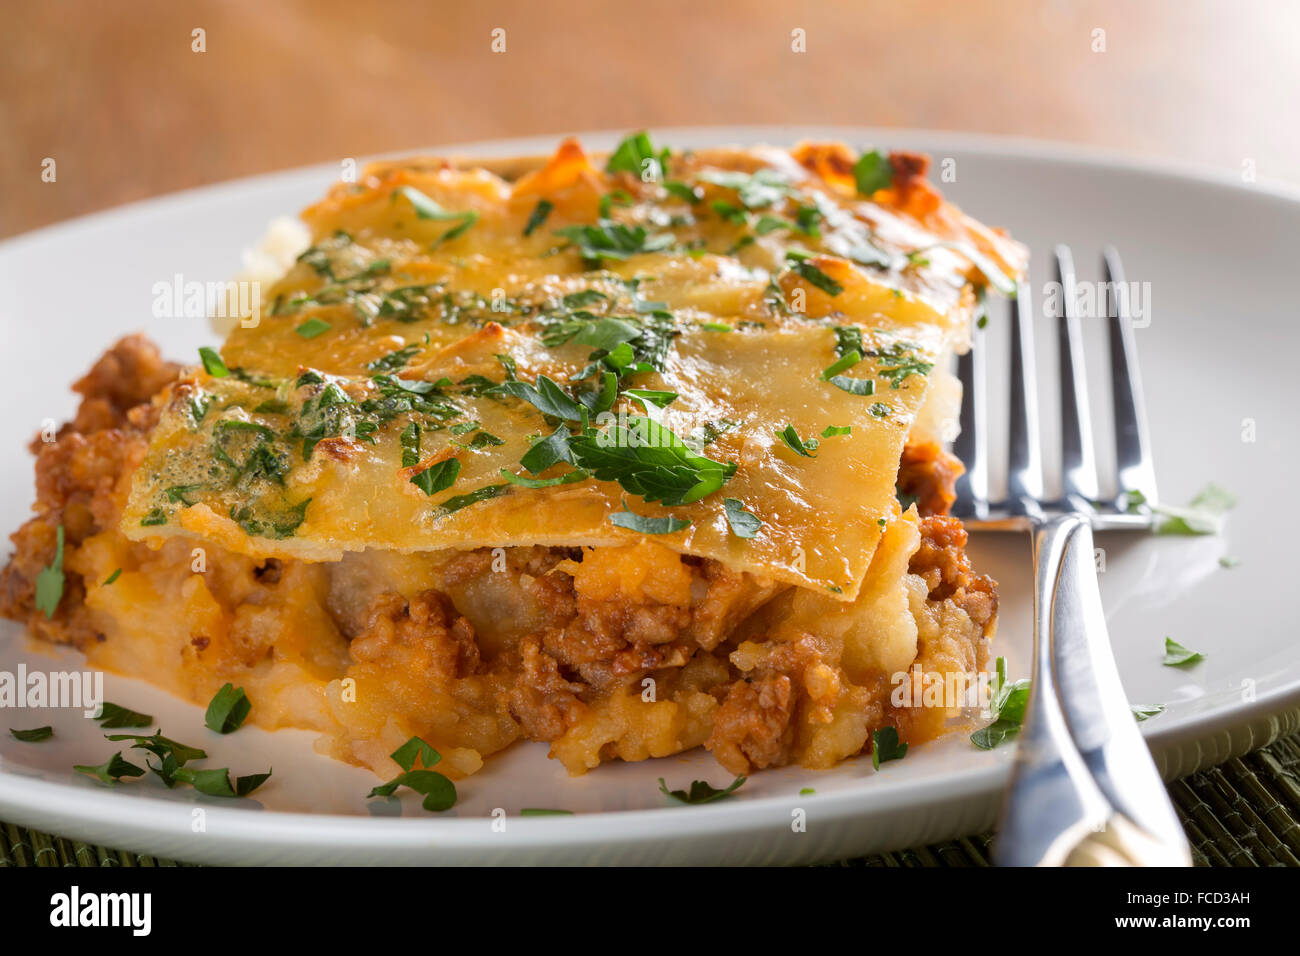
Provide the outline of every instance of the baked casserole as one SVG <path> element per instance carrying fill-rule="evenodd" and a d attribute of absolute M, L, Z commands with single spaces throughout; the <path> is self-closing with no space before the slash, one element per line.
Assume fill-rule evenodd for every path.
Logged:
<path fill-rule="evenodd" d="M 321 752 L 391 777 L 394 750 L 414 736 L 436 747 L 447 775 L 462 778 L 517 740 L 542 741 L 571 773 L 705 747 L 734 775 L 790 764 L 823 769 L 870 749 L 873 731 L 892 726 L 904 743 L 934 739 L 960 717 L 960 708 L 891 701 L 899 673 L 966 674 L 985 670 L 998 609 L 995 583 L 969 566 L 961 523 L 947 514 L 961 466 L 946 449 L 961 398 L 947 364 L 965 347 L 983 290 L 1021 274 L 1023 249 L 945 202 L 926 177 L 926 157 L 857 151 L 839 144 L 670 151 L 638 133 L 599 157 L 567 139 L 550 158 L 486 161 L 430 159 L 375 163 L 302 214 L 310 242 L 198 365 L 172 365 L 141 335 L 120 340 L 78 384 L 81 409 L 50 441 L 36 440 L 37 512 L 13 537 L 16 549 L 0 580 L 0 610 L 43 640 L 78 646 L 93 666 L 143 678 L 201 704 L 227 682 L 245 689 L 255 725 L 316 730 Z M 60 558 L 64 585 L 54 604 L 38 601 L 37 580 Z"/>

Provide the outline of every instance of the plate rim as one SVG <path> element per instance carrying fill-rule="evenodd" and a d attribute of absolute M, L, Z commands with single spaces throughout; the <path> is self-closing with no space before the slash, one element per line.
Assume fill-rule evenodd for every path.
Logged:
<path fill-rule="evenodd" d="M 265 809 L 259 812 L 209 804 L 180 804 L 148 796 L 88 790 L 68 782 L 37 780 L 0 764 L 0 810 L 7 816 L 40 821 L 76 819 L 79 830 L 112 828 L 143 840 L 192 837 L 192 831 L 180 814 L 159 814 L 162 807 L 203 806 L 215 828 L 241 844 L 267 839 L 280 846 L 304 847 L 325 845 L 344 853 L 393 847 L 426 836 L 428 849 L 502 849 L 502 840 L 486 826 L 491 817 L 461 819 L 394 818 Z M 1300 185 L 1264 176 L 1252 183 L 1244 183 L 1227 168 L 1069 142 L 954 131 L 827 124 L 767 125 L 767 124 L 666 126 L 652 131 L 663 140 L 792 143 L 802 138 L 840 138 L 852 142 L 892 141 L 920 149 L 949 149 L 989 157 L 1006 156 L 1054 165 L 1081 165 L 1270 198 L 1300 207 Z M 338 162 L 317 163 L 206 184 L 111 207 L 44 226 L 0 240 L 0 268 L 15 254 L 87 228 L 111 228 L 118 221 L 218 199 L 227 191 L 276 193 L 309 176 L 329 179 L 337 174 Z M 660 839 L 665 812 L 687 808 L 667 806 L 652 809 L 584 811 L 571 817 L 510 818 L 509 848 L 541 850 L 601 844 L 615 834 L 621 843 L 641 843 Z M 1300 679 L 1225 710 L 1192 715 L 1164 726 L 1159 720 L 1141 728 L 1158 759 L 1182 748 L 1201 751 L 1207 736 L 1258 727 L 1300 707 Z M 936 793 L 933 779 L 903 780 L 871 797 L 870 814 L 898 813 L 922 796 L 932 805 L 999 798 L 1011 768 L 1008 757 L 966 772 Z M 772 813 L 805 802 L 795 794 L 775 794 L 693 808 L 673 824 L 673 840 L 751 832 L 772 819 Z M 562 135 L 573 135 L 584 141 L 607 141 L 627 134 L 623 129 L 474 140 L 358 158 L 359 162 L 420 154 L 508 155 L 552 147 Z M 818 795 L 815 799 L 820 817 L 832 824 L 860 813 L 865 792 L 857 786 Z M 1221 748 L 1207 753 L 1210 764 L 1232 756 Z M 1191 772 L 1179 762 L 1178 773 Z"/>

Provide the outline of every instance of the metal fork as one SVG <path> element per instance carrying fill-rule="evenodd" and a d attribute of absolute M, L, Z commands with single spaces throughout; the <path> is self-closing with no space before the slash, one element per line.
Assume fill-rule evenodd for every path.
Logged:
<path fill-rule="evenodd" d="M 1119 254 L 1109 246 L 1103 253 L 1103 270 L 1110 289 L 1108 326 L 1116 441 L 1116 498 L 1100 501 L 1084 366 L 1082 330 L 1077 310 L 1075 269 L 1069 248 L 1059 245 L 1053 253 L 1062 306 L 1058 322 L 1062 423 L 1062 494 L 1051 502 L 1045 499 L 1039 438 L 1031 305 L 1028 285 L 1022 282 L 1011 308 L 1010 414 L 1007 495 L 1000 503 L 989 500 L 983 333 L 976 328 L 972 349 L 957 362 L 964 391 L 960 433 L 953 450 L 969 467 L 960 480 L 954 512 L 969 529 L 1031 530 L 1035 571 L 1033 673 L 1012 778 L 1000 823 L 995 858 L 1001 865 L 1191 865 L 1188 843 L 1125 697 L 1108 639 L 1094 563 L 1093 530 L 1150 529 L 1157 495 L 1127 292 Z"/>

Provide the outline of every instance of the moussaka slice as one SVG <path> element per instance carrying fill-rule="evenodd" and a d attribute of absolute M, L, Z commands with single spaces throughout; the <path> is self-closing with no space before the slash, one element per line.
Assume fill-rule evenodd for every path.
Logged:
<path fill-rule="evenodd" d="M 1022 248 L 945 203 L 925 178 L 925 158 L 820 145 L 669 151 L 639 133 L 595 161 L 570 139 L 550 158 L 486 162 L 435 159 L 375 164 L 303 214 L 309 237 L 282 274 L 260 287 L 259 306 L 228 323 L 226 344 L 192 367 L 170 366 L 139 336 L 122 340 L 79 385 L 83 408 L 53 443 L 37 443 L 38 515 L 19 531 L 0 600 L 42 638 L 82 646 L 93 664 L 144 677 L 202 704 L 227 681 L 246 690 L 256 724 L 317 729 L 324 752 L 392 776 L 391 752 L 415 735 L 435 746 L 449 775 L 462 777 L 517 739 L 544 741 L 571 772 L 705 746 L 734 773 L 793 763 L 820 769 L 871 748 L 872 731 L 894 726 L 903 741 L 926 741 L 961 719 L 964 701 L 894 693 L 919 676 L 971 675 L 985 669 L 997 611 L 995 584 L 969 567 L 961 523 L 946 515 L 961 466 L 947 451 L 961 392 L 947 370 L 989 285 L 1004 289 L 1023 269 Z M 38 600 L 36 582 L 61 542 L 63 589 L 56 606 Z"/>

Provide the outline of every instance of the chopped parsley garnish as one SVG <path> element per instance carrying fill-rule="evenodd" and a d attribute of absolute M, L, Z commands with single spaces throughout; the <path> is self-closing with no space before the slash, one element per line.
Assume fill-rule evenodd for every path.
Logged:
<path fill-rule="evenodd" d="M 645 405 L 652 405 L 659 408 L 665 408 L 679 397 L 678 393 L 665 390 L 657 390 L 634 388 L 624 390 L 623 394 L 633 398 Z"/>
<path fill-rule="evenodd" d="M 855 164 L 853 170 L 858 194 L 869 196 L 881 189 L 888 188 L 893 182 L 893 168 L 889 159 L 875 149 L 861 155 Z"/>
<path fill-rule="evenodd" d="M 554 348 L 569 343 L 588 346 L 608 352 L 615 350 L 619 345 L 637 340 L 643 330 L 635 320 L 607 316 L 598 317 L 579 312 L 574 318 L 545 326 L 539 336 L 547 348 Z"/>
<path fill-rule="evenodd" d="M 274 431 L 259 423 L 234 419 L 223 419 L 213 428 L 211 452 L 214 459 L 229 470 L 228 478 L 231 485 L 242 489 L 259 482 L 282 486 L 289 466 L 289 454 L 276 445 Z"/>
<path fill-rule="evenodd" d="M 229 681 L 216 693 L 209 704 L 205 714 L 205 725 L 210 729 L 220 734 L 229 734 L 240 728 L 250 711 L 251 704 L 242 688 L 235 688 Z"/>
<path fill-rule="evenodd" d="M 711 208 L 724 220 L 735 224 L 742 225 L 746 224 L 746 213 L 742 208 L 727 202 L 718 200 L 711 203 Z"/>
<path fill-rule="evenodd" d="M 601 432 L 571 437 L 569 444 L 574 463 L 592 473 L 597 480 L 618 482 L 624 489 L 650 502 L 659 501 L 670 506 L 692 503 L 721 488 L 736 470 L 736 463 L 724 463 L 699 455 L 669 429 L 648 417 L 628 415 L 625 424 L 616 424 Z"/>
<path fill-rule="evenodd" d="M 545 375 L 539 375 L 536 385 L 517 380 L 506 381 L 487 389 L 487 394 L 507 394 L 525 401 L 537 408 L 543 414 L 556 418 L 574 421 L 583 421 L 588 411 L 572 398 L 557 384 Z"/>
<path fill-rule="evenodd" d="M 787 252 L 787 258 L 790 270 L 820 290 L 833 297 L 840 295 L 844 290 L 843 286 L 801 255 L 793 252 Z"/>
<path fill-rule="evenodd" d="M 414 769 L 417 758 L 423 767 L 430 768 L 440 761 L 441 757 L 437 750 L 421 738 L 417 736 L 413 736 L 395 751 L 391 754 L 391 758 L 406 772 Z"/>
<path fill-rule="evenodd" d="M 119 567 L 112 572 L 107 579 L 103 582 L 101 586 L 107 586 L 114 583 L 122 573 L 122 568 Z"/>
<path fill-rule="evenodd" d="M 1166 666 L 1181 667 L 1193 665 L 1203 660 L 1205 655 L 1203 653 L 1190 650 L 1167 636 L 1165 642 L 1165 655 L 1162 663 Z"/>
<path fill-rule="evenodd" d="M 832 425 L 825 428 L 821 433 L 822 438 L 851 434 L 852 430 L 852 426 L 834 426 Z"/>
<path fill-rule="evenodd" d="M 428 495 L 447 489 L 454 483 L 461 469 L 461 463 L 457 458 L 452 457 L 434 463 L 411 476 L 409 481 Z M 410 470 L 421 462 L 421 426 L 416 422 L 410 422 L 399 436 L 399 442 L 402 449 L 402 467 Z M 478 423 L 470 423 L 473 427 Z"/>
<path fill-rule="evenodd" d="M 835 350 L 837 355 L 842 357 L 851 353 L 863 354 L 867 351 L 863 341 L 861 328 L 853 326 L 837 326 L 832 328 L 836 338 Z"/>
<path fill-rule="evenodd" d="M 189 484 L 172 486 L 165 489 L 164 494 L 168 501 L 174 503 L 180 503 L 188 507 L 192 506 L 196 502 L 189 498 L 194 492 L 201 489 L 204 485 L 195 483 L 197 484 Z"/>
<path fill-rule="evenodd" d="M 1131 705 L 1130 709 L 1138 722 L 1144 721 L 1152 717 L 1162 714 L 1166 709 L 1164 705 Z"/>
<path fill-rule="evenodd" d="M 675 333 L 673 315 L 657 307 L 647 312 L 639 308 L 637 316 L 598 316 L 583 310 L 554 314 L 544 319 L 540 339 L 547 348 L 555 348 L 570 343 L 590 346 L 596 350 L 589 357 L 590 364 L 574 377 L 583 381 L 599 371 L 613 370 L 621 377 L 647 371 L 663 369 Z"/>
<path fill-rule="evenodd" d="M 870 414 L 878 418 L 890 417 L 892 411 L 892 407 L 886 403 L 876 402 L 871 405 L 869 409 Z"/>
<path fill-rule="evenodd" d="M 921 360 L 915 353 L 915 346 L 904 342 L 898 342 L 877 350 L 869 350 L 867 354 L 875 354 L 878 360 L 878 374 L 883 378 L 889 380 L 893 389 L 898 389 L 907 378 L 913 374 L 925 376 L 933 369 L 933 363 Z"/>
<path fill-rule="evenodd" d="M 93 718 L 105 729 L 114 729 L 150 726 L 153 722 L 152 716 L 134 711 L 110 702 L 103 702 L 98 715 Z"/>
<path fill-rule="evenodd" d="M 1006 658 L 998 657 L 995 663 L 995 675 L 989 686 L 992 697 L 990 708 L 993 719 L 989 725 L 976 731 L 970 738 L 973 744 L 980 749 L 989 750 L 1018 733 L 1022 722 L 1031 686 L 1029 678 L 1010 683 L 1006 679 Z"/>
<path fill-rule="evenodd" d="M 352 244 L 352 237 L 343 230 L 338 230 L 334 235 L 317 244 L 310 247 L 298 256 L 296 261 L 308 266 L 318 275 L 332 280 L 335 278 L 331 253 Z"/>
<path fill-rule="evenodd" d="M 772 278 L 764 289 L 763 300 L 771 313 L 778 315 L 791 316 L 793 311 L 785 296 L 784 289 Z"/>
<path fill-rule="evenodd" d="M 474 504 L 497 497 L 509 491 L 510 485 L 506 483 L 485 486 L 463 495 L 455 496 L 446 500 L 438 509 L 439 513 L 445 515 L 453 513 Z"/>
<path fill-rule="evenodd" d="M 404 771 L 392 780 L 375 787 L 367 794 L 367 798 L 392 796 L 399 787 L 405 787 L 423 795 L 422 805 L 427 811 L 440 812 L 449 809 L 455 804 L 457 797 L 456 789 L 453 782 L 441 773 L 428 769 L 440 762 L 441 757 L 437 750 L 421 738 L 414 736 L 391 754 L 392 758 Z M 422 769 L 416 769 L 417 761 Z"/>
<path fill-rule="evenodd" d="M 747 777 L 739 776 L 728 786 L 724 789 L 716 789 L 705 781 L 696 780 L 691 782 L 689 791 L 681 790 L 669 790 L 663 778 L 659 778 L 660 789 L 663 794 L 681 803 L 694 805 L 707 803 L 728 797 L 747 781 Z"/>
<path fill-rule="evenodd" d="M 722 435 L 739 427 L 739 423 L 724 419 L 714 422 L 707 422 L 693 430 L 686 440 L 687 445 L 699 449 L 717 441 Z"/>
<path fill-rule="evenodd" d="M 446 210 L 439 204 L 419 190 L 410 186 L 401 186 L 398 191 L 410 201 L 420 219 L 447 221 L 458 221 L 458 224 L 440 237 L 438 242 L 450 241 L 463 234 L 478 221 L 479 213 L 473 210 L 458 212 Z"/>
<path fill-rule="evenodd" d="M 520 816 L 543 816 L 566 815 L 575 815 L 572 810 L 540 808 L 522 808 L 519 812 Z"/>
<path fill-rule="evenodd" d="M 535 476 L 558 462 L 572 463 L 572 456 L 569 446 L 570 433 L 565 425 L 561 424 L 553 433 L 534 442 L 520 460 L 520 464 Z"/>
<path fill-rule="evenodd" d="M 523 231 L 523 236 L 529 236 L 544 223 L 554 208 L 553 204 L 548 200 L 544 198 L 538 201 L 529 218 Z"/>
<path fill-rule="evenodd" d="M 52 726 L 45 726 L 35 728 L 22 730 L 10 728 L 10 734 L 18 741 L 31 743 L 44 741 L 54 736 L 54 732 Z"/>
<path fill-rule="evenodd" d="M 565 295 L 562 300 L 564 307 L 570 309 L 582 309 L 609 301 L 609 296 L 595 289 L 588 288 Z"/>
<path fill-rule="evenodd" d="M 410 285 L 391 289 L 381 293 L 378 304 L 373 310 L 375 317 L 391 319 L 406 325 L 420 320 L 435 302 L 438 285 Z M 450 294 L 442 296 L 441 303 L 444 309 L 443 322 L 456 325 L 461 307 L 455 304 Z M 363 322 L 368 313 L 362 310 Z"/>
<path fill-rule="evenodd" d="M 56 530 L 56 544 L 55 553 L 50 565 L 39 572 L 36 579 L 34 604 L 38 611 L 42 611 L 48 619 L 52 618 L 61 600 L 64 589 L 64 577 L 63 566 L 65 535 L 63 526 L 59 525 Z"/>
<path fill-rule="evenodd" d="M 824 370 L 820 376 L 823 381 L 831 381 L 842 372 L 858 364 L 862 359 L 860 353 L 855 350 L 844 354 L 835 362 Z"/>
<path fill-rule="evenodd" d="M 631 226 L 602 217 L 596 225 L 575 225 L 556 230 L 557 234 L 567 239 L 589 268 L 598 268 L 604 260 L 624 261 L 634 255 L 663 251 L 672 246 L 675 240 L 672 234 L 665 233 L 652 235 L 642 226 Z"/>
<path fill-rule="evenodd" d="M 794 225 L 796 230 L 802 234 L 816 238 L 820 236 L 820 229 L 818 223 L 823 214 L 820 208 L 816 205 L 801 205 L 796 209 Z"/>
<path fill-rule="evenodd" d="M 1218 534 L 1222 529 L 1226 513 L 1235 506 L 1236 500 L 1234 496 L 1217 485 L 1211 484 L 1196 495 L 1187 507 L 1157 505 L 1154 510 L 1166 519 L 1154 528 L 1157 534 L 1185 535 Z M 1130 511 L 1134 510 L 1134 496 L 1141 493 L 1134 492 L 1129 495 Z"/>
<path fill-rule="evenodd" d="M 886 726 L 871 732 L 872 744 L 872 760 L 874 769 L 879 770 L 881 763 L 902 759 L 907 754 L 908 744 L 900 742 L 897 728 L 892 726 Z"/>
<path fill-rule="evenodd" d="M 608 521 L 616 526 L 642 534 L 655 535 L 674 533 L 688 527 L 692 522 L 674 516 L 654 517 L 640 515 L 628 510 L 610 514 Z"/>
<path fill-rule="evenodd" d="M 461 464 L 458 458 L 452 457 L 434 464 L 411 477 L 410 481 L 428 495 L 432 495 L 451 487 L 455 482 L 461 469 Z"/>
<path fill-rule="evenodd" d="M 268 513 L 261 517 L 256 516 L 251 506 L 231 506 L 230 517 L 250 536 L 257 536 L 280 540 L 292 536 L 305 519 L 305 512 L 312 499 L 308 498 L 293 505 L 288 505 L 282 510 Z"/>
<path fill-rule="evenodd" d="M 161 507 L 154 507 L 147 512 L 140 522 L 140 525 L 145 527 L 166 525 L 168 522 L 168 517 Z"/>
<path fill-rule="evenodd" d="M 403 368 L 420 350 L 418 345 L 409 345 L 391 352 L 368 363 L 366 367 L 371 371 L 385 373 L 396 372 Z"/>
<path fill-rule="evenodd" d="M 402 468 L 409 468 L 415 466 L 420 461 L 421 441 L 421 426 L 416 422 L 410 422 L 399 435 L 399 443 L 402 450 Z"/>
<path fill-rule="evenodd" d="M 331 327 L 329 323 L 317 317 L 312 317 L 295 327 L 295 332 L 304 339 L 312 339 L 328 331 Z"/>
<path fill-rule="evenodd" d="M 868 242 L 860 242 L 851 246 L 846 253 L 846 257 L 860 265 L 888 269 L 894 267 L 895 259 L 889 253 Z M 896 297 L 901 297 L 899 290 L 894 290 Z"/>
<path fill-rule="evenodd" d="M 198 351 L 205 371 L 214 378 L 226 377 L 230 372 L 217 350 L 210 347 L 200 347 Z"/>
<path fill-rule="evenodd" d="M 791 450 L 801 457 L 811 458 L 815 457 L 811 452 L 817 448 L 818 442 L 814 439 L 802 440 L 792 424 L 788 424 L 784 430 L 775 432 L 776 436 Z"/>
<path fill-rule="evenodd" d="M 600 218 L 610 218 L 612 208 L 616 205 L 620 207 L 632 206 L 634 200 L 632 196 L 623 189 L 616 189 L 601 196 L 598 205 L 598 214 Z"/>
<path fill-rule="evenodd" d="M 180 783 L 192 785 L 198 791 L 208 795 L 226 797 L 242 797 L 252 792 L 271 776 L 271 771 L 237 778 L 232 786 L 227 768 L 195 770 L 186 766 L 190 761 L 206 759 L 207 755 L 202 749 L 186 745 L 157 733 L 150 735 L 116 734 L 105 736 L 110 742 L 132 741 L 131 749 L 139 749 L 159 759 L 157 765 L 145 759 L 148 769 L 155 773 L 169 789 Z M 124 759 L 120 751 L 100 766 L 76 765 L 75 770 L 95 776 L 110 786 L 122 777 L 143 777 L 146 771 Z M 105 704 L 100 719 L 104 727 L 113 726 L 109 714 L 114 705 Z M 115 707 L 118 712 L 152 723 L 151 718 Z M 220 722 L 228 726 L 238 708 L 227 712 Z M 133 719 L 115 726 L 142 726 L 139 720 Z M 209 707 L 208 725 L 218 730 Z M 214 700 L 213 706 L 230 687 L 228 683 Z"/>
<path fill-rule="evenodd" d="M 589 478 L 589 474 L 584 469 L 574 469 L 560 476 L 545 479 L 531 478 L 513 473 L 503 467 L 499 473 L 511 483 L 527 488 L 535 489 L 558 486 L 577 482 Z"/>
<path fill-rule="evenodd" d="M 656 150 L 647 132 L 641 131 L 630 135 L 620 142 L 608 159 L 606 166 L 607 172 L 627 172 L 645 180 L 645 173 L 650 173 L 648 181 L 654 181 L 666 175 L 670 151 L 666 148 Z"/>
<path fill-rule="evenodd" d="M 870 379 L 856 379 L 841 375 L 837 375 L 829 379 L 830 384 L 848 393 L 859 396 L 869 396 L 874 394 L 874 381 Z"/>
<path fill-rule="evenodd" d="M 114 742 L 133 741 L 131 749 L 141 749 L 163 760 L 162 769 L 152 767 L 171 787 L 170 778 L 176 767 L 184 766 L 188 761 L 204 759 L 208 756 L 204 750 L 184 744 L 164 736 L 160 732 L 150 735 L 136 735 L 126 734 L 106 735 L 106 739 Z"/>
<path fill-rule="evenodd" d="M 216 401 L 216 397 L 197 390 L 195 397 L 191 398 L 187 404 L 186 409 L 192 424 L 196 428 L 201 424 L 209 409 Z"/>
<path fill-rule="evenodd" d="M 178 767 L 170 774 L 173 781 L 192 785 L 194 789 L 205 795 L 232 798 L 245 797 L 263 784 L 272 775 L 272 771 L 237 777 L 232 787 L 229 768 L 196 769 L 185 767 Z"/>
<path fill-rule="evenodd" d="M 938 248 L 947 249 L 957 253 L 970 261 L 992 287 L 1005 296 L 1015 298 L 1017 294 L 1017 285 L 1014 278 L 1008 276 L 989 258 L 969 244 L 955 241 L 945 241 L 936 243 L 909 254 L 909 262 L 915 257 L 916 264 L 929 265 L 929 261 L 922 258 L 925 252 Z"/>
<path fill-rule="evenodd" d="M 746 510 L 742 501 L 735 498 L 725 498 L 724 503 L 725 514 L 732 533 L 741 539 L 753 539 L 762 526 L 762 522 L 757 516 Z"/>
<path fill-rule="evenodd" d="M 702 192 L 696 187 L 681 181 L 665 181 L 663 185 L 666 191 L 672 196 L 685 201 L 693 205 L 699 202 L 703 197 Z"/>
<path fill-rule="evenodd" d="M 748 209 L 755 210 L 769 207 L 775 203 L 780 201 L 790 192 L 790 184 L 782 174 L 773 169 L 760 169 L 751 174 L 737 171 L 723 171 L 707 170 L 699 173 L 698 180 L 725 188 L 735 190 L 741 203 Z"/>
<path fill-rule="evenodd" d="M 110 758 L 103 764 L 95 766 L 89 765 L 74 765 L 74 770 L 96 777 L 101 782 L 110 786 L 115 784 L 123 777 L 143 777 L 146 771 L 124 759 L 119 751 Z"/>

